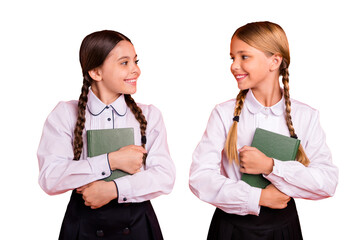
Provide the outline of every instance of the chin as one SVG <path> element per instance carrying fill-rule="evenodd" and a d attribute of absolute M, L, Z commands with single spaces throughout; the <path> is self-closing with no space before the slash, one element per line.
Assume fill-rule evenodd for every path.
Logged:
<path fill-rule="evenodd" d="M 128 89 L 128 90 L 123 93 L 125 94 L 131 94 L 129 95 L 135 94 L 137 90 L 136 87 L 132 89 Z"/>

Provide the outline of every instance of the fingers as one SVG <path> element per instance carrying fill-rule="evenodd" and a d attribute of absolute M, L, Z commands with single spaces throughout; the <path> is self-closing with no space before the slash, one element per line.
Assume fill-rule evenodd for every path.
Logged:
<path fill-rule="evenodd" d="M 147 153 L 146 149 L 141 146 L 135 145 L 129 145 L 128 147 L 136 151 L 138 151 L 144 154 Z"/>
<path fill-rule="evenodd" d="M 85 189 L 89 187 L 90 184 L 88 184 L 83 186 L 82 186 L 76 189 L 76 192 L 80 194 L 82 194 Z"/>

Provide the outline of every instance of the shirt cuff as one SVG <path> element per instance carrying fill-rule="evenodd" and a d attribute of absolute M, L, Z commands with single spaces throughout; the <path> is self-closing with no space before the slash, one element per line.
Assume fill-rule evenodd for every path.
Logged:
<path fill-rule="evenodd" d="M 126 176 L 114 180 L 115 183 L 118 191 L 118 203 L 127 203 L 132 202 L 131 195 L 132 197 L 131 186 L 129 181 L 127 178 L 131 176 Z"/>
<path fill-rule="evenodd" d="M 249 195 L 248 208 L 249 214 L 253 215 L 257 215 L 258 216 L 260 212 L 260 207 L 259 203 L 262 189 L 253 187 L 251 187 L 250 190 Z"/>
<path fill-rule="evenodd" d="M 98 156 L 88 158 L 88 161 L 91 167 L 97 178 L 98 179 L 102 179 L 107 177 L 111 175 L 111 171 L 110 166 L 108 159 L 107 154 L 103 154 Z"/>
<path fill-rule="evenodd" d="M 276 159 L 273 159 L 274 161 L 273 171 L 271 173 L 267 175 L 263 174 L 263 178 L 264 177 L 270 181 L 271 181 L 273 177 L 283 177 L 284 167 L 284 162 Z"/>

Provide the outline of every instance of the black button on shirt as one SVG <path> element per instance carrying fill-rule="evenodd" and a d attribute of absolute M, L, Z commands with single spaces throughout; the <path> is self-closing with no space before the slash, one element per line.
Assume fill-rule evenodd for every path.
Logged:
<path fill-rule="evenodd" d="M 109 121 L 111 121 L 111 118 L 106 119 Z"/>
<path fill-rule="evenodd" d="M 126 235 L 130 234 L 130 229 L 129 228 L 125 228 L 124 230 L 123 228 L 123 234 Z"/>
<path fill-rule="evenodd" d="M 96 234 L 98 237 L 103 237 L 104 235 L 104 234 L 103 230 L 98 230 L 97 229 Z"/>

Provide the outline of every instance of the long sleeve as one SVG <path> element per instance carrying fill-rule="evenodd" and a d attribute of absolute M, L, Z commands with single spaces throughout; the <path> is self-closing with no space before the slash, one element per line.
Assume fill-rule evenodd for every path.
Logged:
<path fill-rule="evenodd" d="M 298 122 L 297 126 L 295 126 L 295 129 L 299 129 L 298 135 L 302 142 L 305 152 L 311 162 L 308 168 L 296 161 L 286 161 L 286 162 L 275 160 L 273 172 L 265 177 L 275 185 L 279 190 L 292 197 L 310 199 L 320 199 L 329 197 L 334 195 L 338 180 L 338 171 L 337 167 L 333 165 L 331 153 L 326 143 L 326 139 L 325 134 L 320 125 L 319 120 L 319 115 L 316 110 L 311 119 L 311 122 L 306 126 L 302 126 L 301 120 L 295 117 L 294 122 Z"/>
<path fill-rule="evenodd" d="M 72 102 L 62 102 L 58 104 L 48 117 L 45 123 L 37 154 L 39 163 L 39 184 L 45 192 L 51 195 L 59 194 L 76 188 L 99 179 L 109 176 L 111 172 L 109 166 L 106 154 L 91 158 L 82 158 L 78 161 L 73 161 L 73 147 L 72 145 L 77 105 L 74 101 Z"/>
<path fill-rule="evenodd" d="M 115 180 L 118 190 L 118 203 L 127 202 L 140 202 L 152 199 L 162 194 L 167 194 L 171 192 L 175 181 L 175 166 L 170 156 L 170 155 L 167 143 L 167 136 L 165 127 L 162 116 L 159 110 L 150 105 L 148 114 L 145 109 L 144 113 L 148 116 L 147 139 L 146 147 L 148 154 L 145 168 L 140 172 L 133 175 L 129 175 Z"/>
<path fill-rule="evenodd" d="M 255 188 L 250 186 L 244 182 L 237 178 L 235 174 L 230 177 L 224 175 L 223 166 L 228 161 L 223 153 L 223 149 L 225 144 L 227 132 L 228 131 L 224 125 L 219 108 L 215 108 L 211 114 L 206 130 L 201 140 L 193 154 L 193 160 L 190 171 L 190 178 L 189 183 L 191 191 L 200 199 L 213 205 L 221 209 L 226 212 L 241 215 L 251 214 L 258 215 L 260 210 L 259 204 L 261 189 Z"/>

